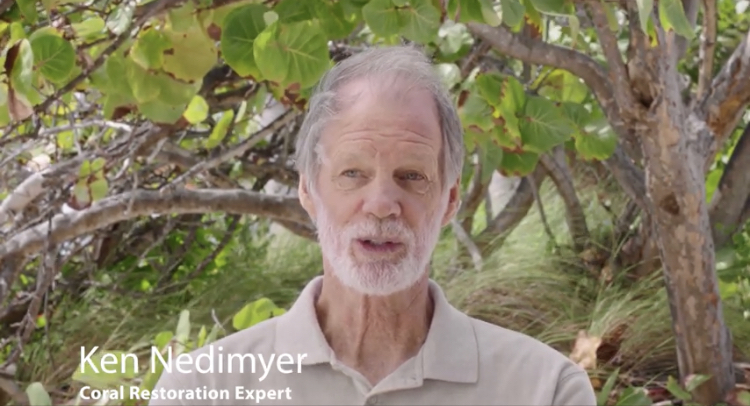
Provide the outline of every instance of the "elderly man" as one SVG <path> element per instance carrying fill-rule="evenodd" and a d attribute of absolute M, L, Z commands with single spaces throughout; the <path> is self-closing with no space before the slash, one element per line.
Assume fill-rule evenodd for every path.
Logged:
<path fill-rule="evenodd" d="M 530 337 L 467 316 L 449 304 L 439 286 L 429 278 L 429 261 L 441 230 L 455 214 L 460 200 L 460 174 L 463 162 L 462 127 L 452 101 L 425 55 L 409 46 L 372 49 L 346 59 L 327 72 L 310 102 L 309 111 L 297 142 L 300 202 L 317 226 L 325 274 L 310 281 L 288 313 L 229 336 L 190 355 L 197 365 L 186 359 L 182 374 L 175 369 L 161 378 L 156 393 L 174 400 L 153 400 L 150 404 L 399 405 L 591 405 L 597 404 L 587 373 L 555 350 Z"/>

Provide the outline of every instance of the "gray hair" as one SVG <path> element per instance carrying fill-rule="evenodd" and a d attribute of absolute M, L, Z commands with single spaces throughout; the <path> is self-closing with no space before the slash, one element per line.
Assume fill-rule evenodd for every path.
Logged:
<path fill-rule="evenodd" d="M 312 187 L 322 161 L 318 145 L 324 127 L 335 114 L 341 111 L 342 101 L 336 91 L 352 80 L 377 76 L 404 79 L 413 86 L 423 88 L 432 94 L 437 108 L 443 140 L 441 169 L 444 185 L 452 185 L 461 174 L 464 157 L 463 128 L 451 97 L 430 61 L 424 53 L 412 46 L 374 47 L 358 53 L 338 63 L 324 75 L 314 90 L 309 102 L 308 111 L 297 137 L 295 166 L 300 173 L 308 176 L 308 187 Z"/>

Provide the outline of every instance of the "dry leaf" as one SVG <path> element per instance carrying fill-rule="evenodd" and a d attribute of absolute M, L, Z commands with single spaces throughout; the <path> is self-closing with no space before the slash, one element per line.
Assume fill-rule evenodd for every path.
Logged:
<path fill-rule="evenodd" d="M 580 366 L 586 370 L 591 370 L 597 368 L 597 357 L 596 353 L 603 340 L 599 337 L 591 336 L 584 330 L 580 330 L 569 358 Z"/>

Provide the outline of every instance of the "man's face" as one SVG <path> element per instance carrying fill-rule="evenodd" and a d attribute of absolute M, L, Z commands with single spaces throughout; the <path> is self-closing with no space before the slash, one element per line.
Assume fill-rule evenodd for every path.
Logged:
<path fill-rule="evenodd" d="M 386 295 L 408 288 L 424 276 L 441 228 L 453 213 L 455 203 L 449 204 L 449 195 L 455 200 L 456 188 L 443 186 L 440 168 L 442 137 L 436 107 L 428 91 L 411 90 L 398 97 L 379 92 L 375 81 L 355 81 L 341 89 L 344 96 L 356 95 L 356 99 L 326 127 L 320 141 L 322 164 L 307 207 L 317 224 L 320 242 L 324 258 L 332 272 L 347 286 L 364 294 Z"/>

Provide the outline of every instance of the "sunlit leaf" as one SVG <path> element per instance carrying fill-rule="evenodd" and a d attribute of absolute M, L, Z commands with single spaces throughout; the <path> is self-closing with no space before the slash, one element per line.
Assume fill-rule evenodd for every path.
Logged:
<path fill-rule="evenodd" d="M 199 95 L 194 96 L 183 115 L 183 116 L 189 123 L 194 124 L 200 123 L 206 119 L 209 111 L 209 107 L 204 98 Z"/>
<path fill-rule="evenodd" d="M 214 148 L 219 145 L 223 141 L 227 134 L 231 124 L 234 118 L 234 111 L 230 110 L 224 112 L 212 131 L 205 143 L 205 147 L 208 149 Z"/>

